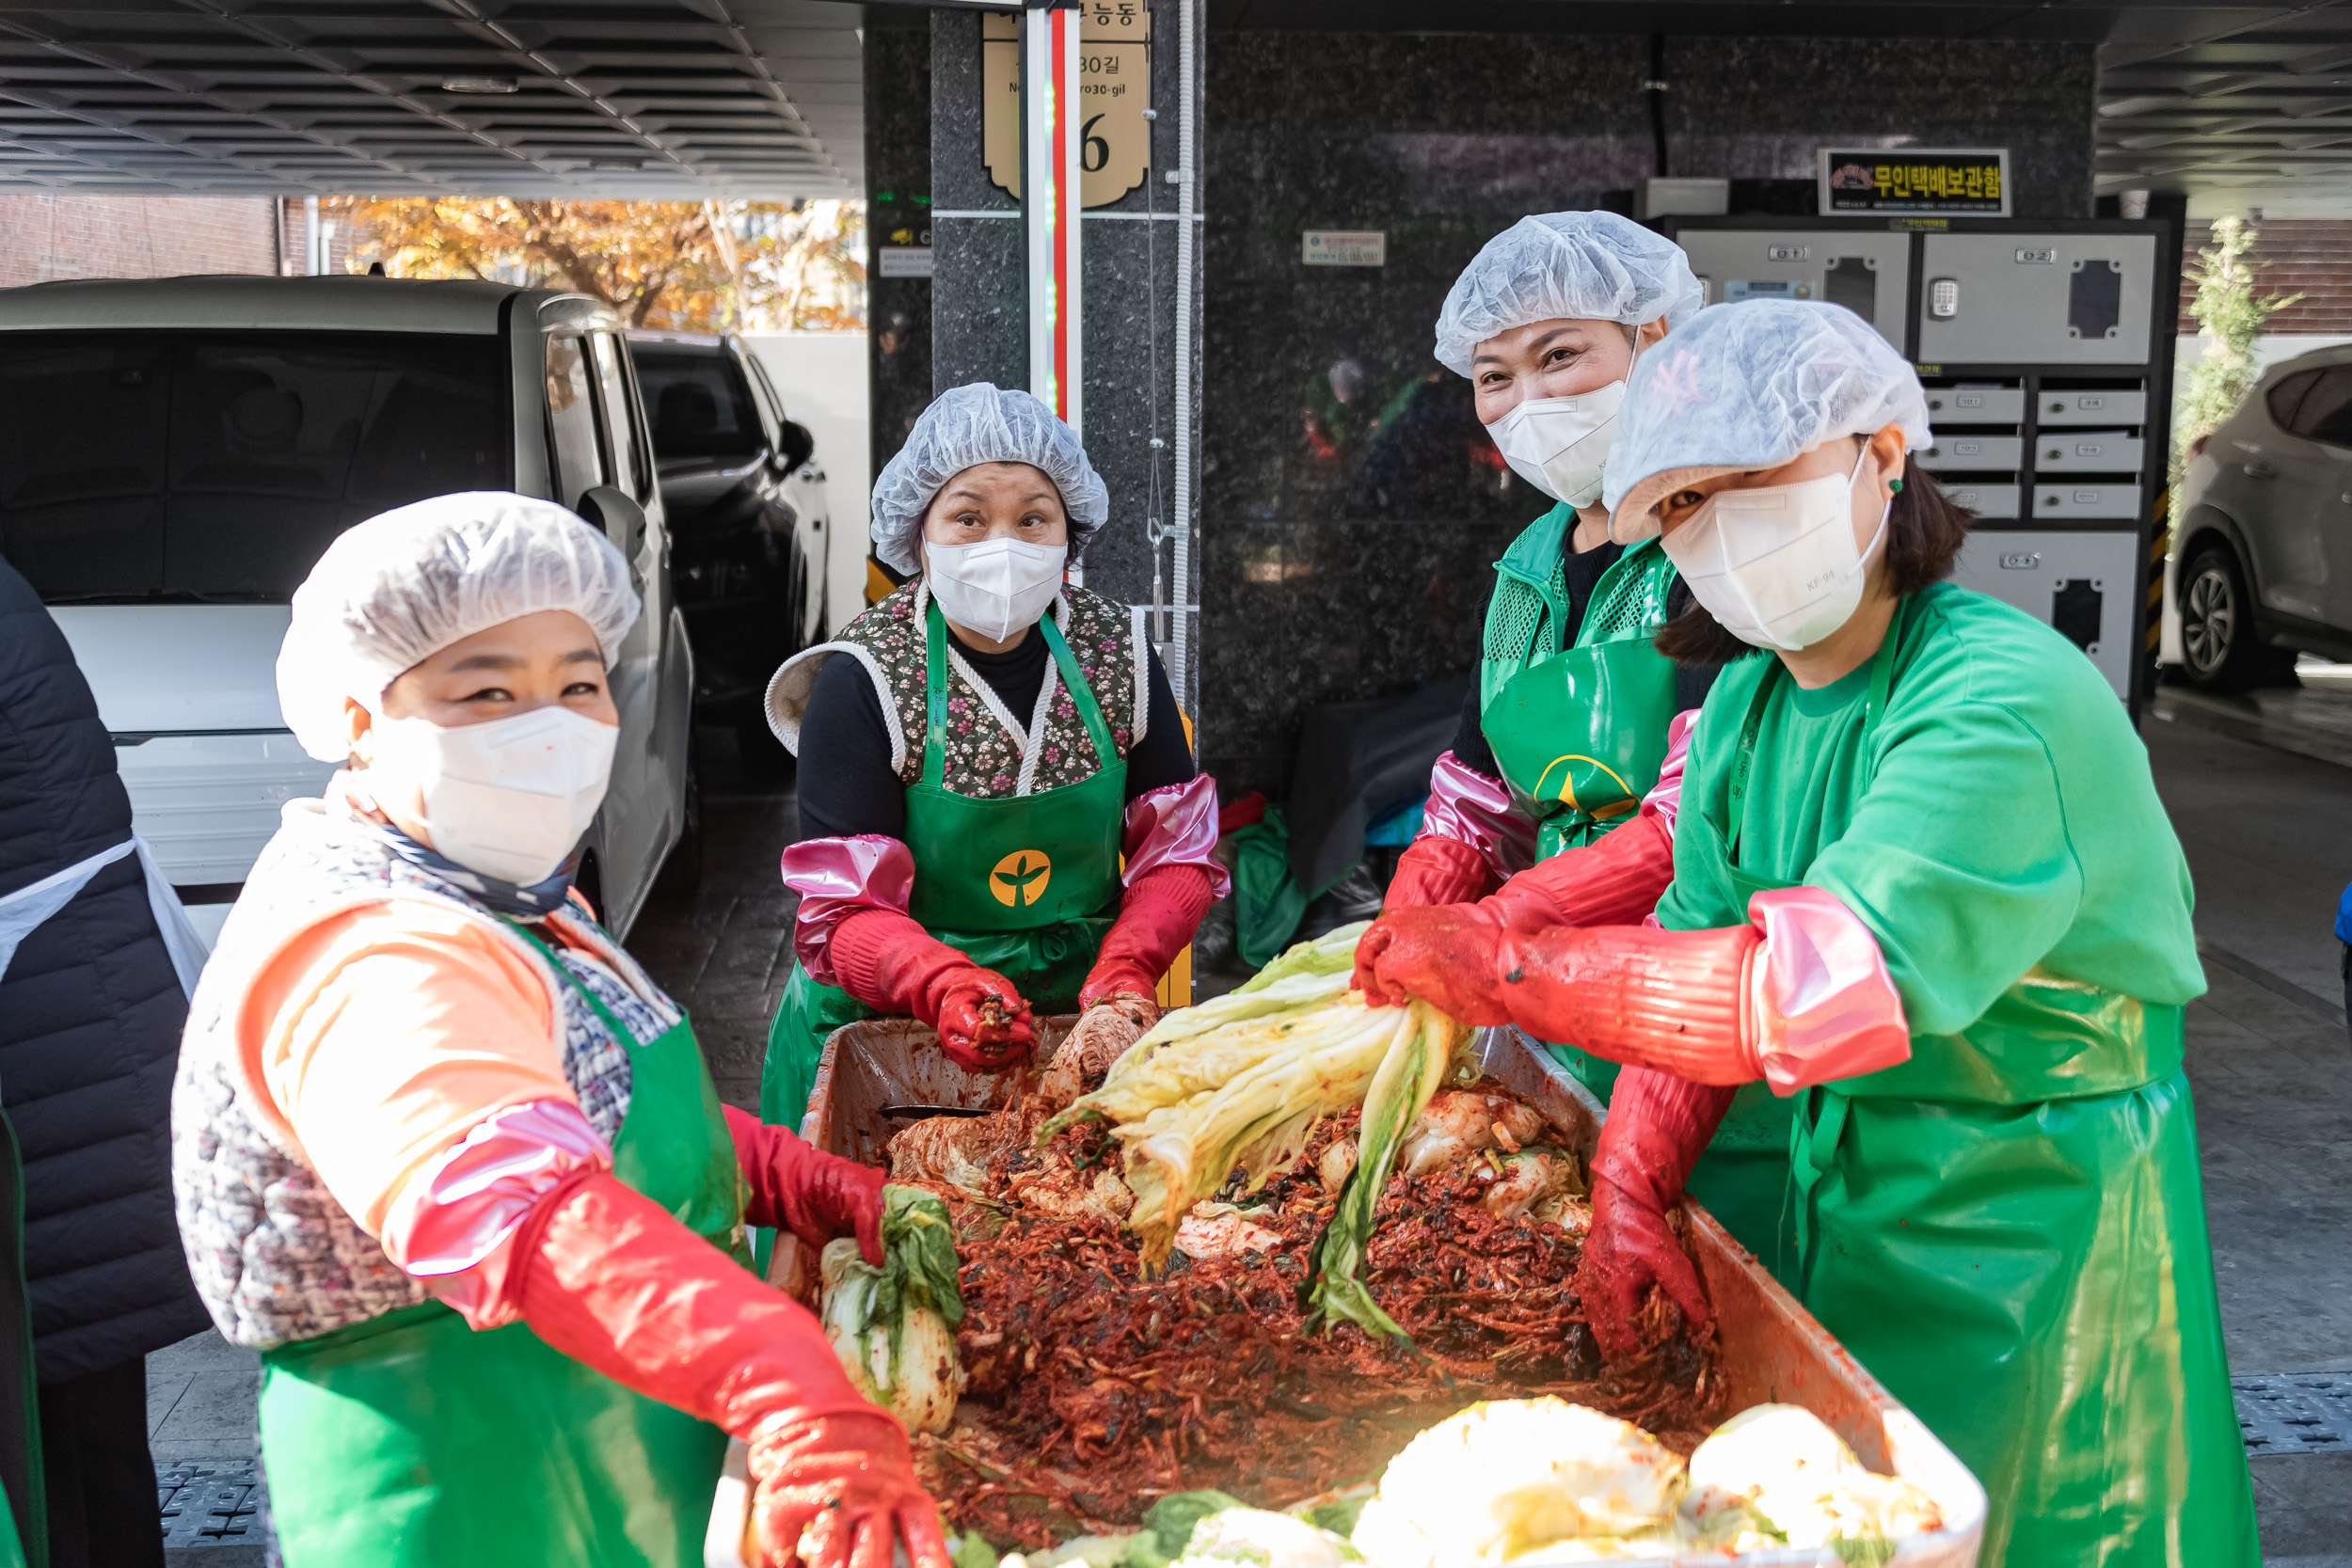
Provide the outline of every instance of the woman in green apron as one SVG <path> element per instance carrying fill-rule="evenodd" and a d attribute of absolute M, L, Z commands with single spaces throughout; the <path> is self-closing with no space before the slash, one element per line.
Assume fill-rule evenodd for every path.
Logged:
<path fill-rule="evenodd" d="M 1645 1074 L 1638 1118 L 1622 1090 L 1604 1131 L 1581 1295 L 1603 1345 L 1623 1349 L 1640 1293 L 1655 1280 L 1694 1319 L 1708 1308 L 1686 1259 L 1638 1242 L 1666 1205 L 1733 1085 L 1762 1080 L 1794 1105 L 1788 1203 L 1797 1243 L 1791 1286 L 1823 1324 L 1979 1474 L 1992 1500 L 1982 1558 L 2010 1564 L 2250 1564 L 2258 1560 L 2249 1478 L 2228 1380 L 2183 1053 L 2183 1006 L 2201 991 L 2186 868 L 2123 708 L 2091 663 L 2044 624 L 1944 581 L 1966 522 L 1907 455 L 1930 438 L 1924 398 L 1910 367 L 1859 317 L 1825 304 L 1755 302 L 1703 313 L 1635 377 L 1610 480 L 1619 528 L 1659 527 L 1699 603 L 1659 640 L 1677 657 L 1737 657 L 1710 695 L 1692 748 L 1673 882 L 1651 927 L 1502 924 L 1468 906 L 1387 916 L 1365 936 L 1359 966 L 1383 994 L 1420 993 L 1473 1020 L 1564 1033 Z"/>
<path fill-rule="evenodd" d="M 797 757 L 801 839 L 783 855 L 783 880 L 797 896 L 793 969 L 771 1029 L 761 1092 L 765 1121 L 799 1125 L 826 1038 L 844 1023 L 882 1014 L 910 1015 L 934 1027 L 948 1056 L 973 1070 L 996 1070 L 1027 1055 L 1037 1013 L 1082 1013 L 1072 1053 L 1098 1076 L 1157 1016 L 1156 987 L 1229 879 L 1217 861 L 1215 782 L 1199 773 L 1168 680 L 1130 610 L 1063 579 L 1107 515 L 1107 493 L 1073 433 L 1032 395 L 976 383 L 946 393 L 925 412 L 874 486 L 872 536 L 878 557 L 912 579 L 776 673 L 767 695 L 771 727 Z"/>
<path fill-rule="evenodd" d="M 487 492 L 441 498 L 374 517 L 339 537 L 296 594 L 278 672 L 287 722 L 312 756 L 345 762 L 320 800 L 293 802 L 247 880 L 194 997 L 173 1096 L 174 1190 L 190 1268 L 223 1335 L 262 1352 L 261 1439 L 278 1542 L 288 1568 L 484 1563 L 683 1568 L 699 1563 L 728 1436 L 749 1443 L 756 1560 L 771 1567 L 884 1562 L 902 1539 L 916 1568 L 946 1568 L 940 1526 L 898 1422 L 857 1395 L 809 1311 L 753 1276 L 745 1222 L 787 1227 L 813 1245 L 851 1234 L 879 1264 L 882 1178 L 720 1105 L 690 1023 L 568 890 L 579 839 L 603 799 L 619 729 L 605 670 L 639 607 L 624 557 L 582 520 L 546 501 Z"/>
<path fill-rule="evenodd" d="M 1504 902 L 1534 902 L 1571 924 L 1638 920 L 1649 912 L 1672 877 L 1674 824 L 1689 723 L 1717 673 L 1714 665 L 1675 663 L 1652 646 L 1651 636 L 1691 599 L 1656 539 L 1613 542 L 1599 495 L 1616 411 L 1633 364 L 1699 309 L 1704 293 L 1678 246 L 1631 221 L 1602 211 L 1531 215 L 1491 240 L 1453 286 L 1437 325 L 1436 357 L 1473 382 L 1477 412 L 1514 473 L 1557 503 L 1523 531 L 1495 565 L 1477 682 L 1466 704 L 1454 745 L 1434 766 L 1422 833 L 1402 856 L 1384 902 L 1391 909 L 1452 903 L 1502 890 Z M 1747 1246 L 1776 1262 L 1789 1114 L 1761 1087 L 1741 1096 L 1692 1178 L 1692 1190 Z M 1574 1075 L 1606 1102 L 1619 1069 L 1565 1040 L 1549 1047 Z"/>

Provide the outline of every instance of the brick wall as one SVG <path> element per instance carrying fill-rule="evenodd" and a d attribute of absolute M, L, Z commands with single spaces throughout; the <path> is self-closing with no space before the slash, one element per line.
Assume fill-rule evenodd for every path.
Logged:
<path fill-rule="evenodd" d="M 9 194 L 0 196 L 0 287 L 82 277 L 149 277 L 211 273 L 268 274 L 277 270 L 272 198 Z"/>
<path fill-rule="evenodd" d="M 2265 330 L 2267 335 L 2352 335 L 2352 220 L 2272 220 L 2256 223 L 2257 242 L 2251 256 L 2261 265 L 2256 287 L 2262 294 L 2303 294 L 2299 302 L 2270 317 Z M 2191 222 L 2185 236 L 2185 253 L 2193 266 L 2197 250 L 2211 243 L 2209 226 Z M 2196 290 L 2185 276 L 2182 284 L 2182 334 L 2195 335 L 2198 325 L 2186 312 Z"/>

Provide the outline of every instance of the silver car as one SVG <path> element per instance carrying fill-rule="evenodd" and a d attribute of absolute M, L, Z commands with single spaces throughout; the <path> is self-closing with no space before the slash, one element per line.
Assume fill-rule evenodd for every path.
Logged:
<path fill-rule="evenodd" d="M 2233 417 L 2190 449 L 2175 540 L 2175 590 L 2185 671 L 2194 684 L 2217 692 L 2241 691 L 2291 672 L 2298 651 L 2337 658 L 2352 657 L 2352 345 L 2317 350 L 2269 369 Z"/>
<path fill-rule="evenodd" d="M 669 543 L 646 424 L 621 321 L 591 297 L 492 284 L 342 277 L 222 277 L 58 281 L 0 292 L 0 552 L 35 585 L 73 647 L 113 738 L 139 832 L 210 940 L 288 800 L 315 793 L 332 769 L 297 747 L 278 712 L 274 670 L 292 593 L 338 532 L 386 509 L 450 491 L 504 489 L 560 501 L 603 528 L 628 556 L 644 608 L 611 676 L 623 727 L 609 797 L 589 835 L 579 883 L 616 935 L 628 932 L 666 859 L 690 831 L 691 653 L 668 585 Z"/>

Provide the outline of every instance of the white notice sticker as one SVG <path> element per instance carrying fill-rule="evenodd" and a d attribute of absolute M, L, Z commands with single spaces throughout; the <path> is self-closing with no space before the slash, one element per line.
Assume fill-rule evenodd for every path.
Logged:
<path fill-rule="evenodd" d="M 1306 230 L 1302 237 L 1302 261 L 1309 265 L 1380 267 L 1385 265 L 1385 231 Z"/>
<path fill-rule="evenodd" d="M 933 252 L 930 246 L 881 246 L 880 251 L 880 276 L 884 278 L 898 277 L 930 278 L 933 275 Z"/>

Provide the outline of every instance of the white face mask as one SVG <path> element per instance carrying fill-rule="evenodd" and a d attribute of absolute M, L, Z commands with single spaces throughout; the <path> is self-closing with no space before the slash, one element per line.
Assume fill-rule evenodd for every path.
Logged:
<path fill-rule="evenodd" d="M 1577 508 L 1591 505 L 1599 499 L 1615 415 L 1628 388 L 1622 379 L 1594 390 L 1568 396 L 1523 400 L 1486 429 L 1512 471 L 1543 493 Z"/>
<path fill-rule="evenodd" d="M 619 731 L 560 705 L 551 705 L 500 720 L 459 727 L 440 727 L 421 719 L 373 718 L 371 780 L 413 779 L 419 786 L 430 847 L 448 860 L 502 881 L 528 887 L 554 875 L 585 832 L 606 794 Z"/>
<path fill-rule="evenodd" d="M 1861 601 L 1868 561 L 1884 536 L 1888 508 L 1883 508 L 1877 530 L 1867 547 L 1855 547 L 1851 493 L 1867 450 L 1867 445 L 1850 474 L 1746 490 L 1723 491 L 1709 496 L 1691 519 L 1664 536 L 1663 548 L 1700 604 L 1727 630 L 1747 643 L 1798 651 L 1829 637 L 1851 618 Z"/>
<path fill-rule="evenodd" d="M 927 579 L 946 618 L 998 641 L 1035 623 L 1059 593 L 1068 546 L 1042 546 L 1001 536 L 968 545 L 950 546 L 926 542 Z"/>

